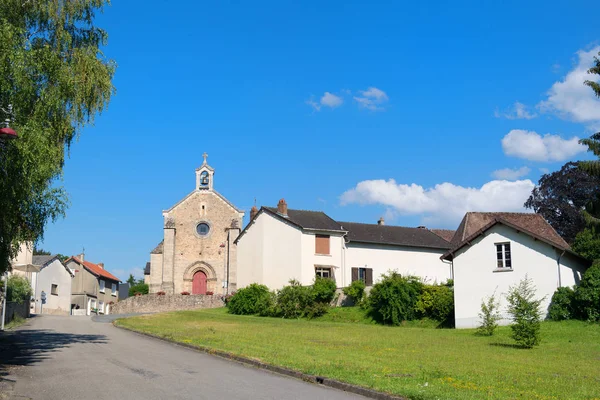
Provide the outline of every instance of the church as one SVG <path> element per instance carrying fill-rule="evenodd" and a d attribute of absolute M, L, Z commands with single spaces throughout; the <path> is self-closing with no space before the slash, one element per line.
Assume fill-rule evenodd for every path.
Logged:
<path fill-rule="evenodd" d="M 234 292 L 237 286 L 237 258 L 236 247 L 233 242 L 239 235 L 243 221 L 244 212 L 240 210 L 214 189 L 214 178 L 215 170 L 206 163 L 208 155 L 203 153 L 204 162 L 195 172 L 195 189 L 190 193 L 163 213 L 163 239 L 150 254 L 150 261 L 145 268 L 145 281 L 149 286 L 150 293 L 164 292 L 168 294 L 177 294 L 185 292 L 192 294 L 224 294 Z"/>

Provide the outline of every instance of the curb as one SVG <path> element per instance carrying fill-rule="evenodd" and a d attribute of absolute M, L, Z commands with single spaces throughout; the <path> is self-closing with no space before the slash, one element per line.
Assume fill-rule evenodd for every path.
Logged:
<path fill-rule="evenodd" d="M 159 340 L 172 344 L 228 360 L 235 361 L 245 365 L 251 366 L 289 377 L 347 392 L 378 400 L 410 400 L 405 397 L 397 396 L 351 384 L 319 376 L 307 374 L 287 368 L 264 363 L 260 361 L 219 350 L 217 350 L 202 346 L 197 346 L 179 342 L 152 334 L 138 331 L 125 327 L 116 325 L 114 320 L 112 325 L 117 328 L 131 332 L 140 335 Z"/>

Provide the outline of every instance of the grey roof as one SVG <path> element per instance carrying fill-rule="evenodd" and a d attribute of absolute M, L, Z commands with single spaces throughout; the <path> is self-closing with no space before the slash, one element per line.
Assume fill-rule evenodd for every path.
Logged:
<path fill-rule="evenodd" d="M 430 229 L 432 232 L 448 242 L 452 242 L 452 240 L 456 232 L 455 230 L 443 229 Z"/>
<path fill-rule="evenodd" d="M 151 252 L 151 254 L 163 254 L 164 240 L 162 240 Z"/>
<path fill-rule="evenodd" d="M 343 228 L 348 231 L 347 237 L 350 242 L 397 245 L 404 246 L 444 249 L 449 249 L 451 246 L 449 242 L 425 228 L 418 228 L 372 224 L 367 224 L 351 222 L 340 222 Z"/>
<path fill-rule="evenodd" d="M 33 257 L 32 264 L 38 266 L 42 266 L 56 257 L 56 255 L 34 255 Z"/>
<path fill-rule="evenodd" d="M 275 207 L 262 207 L 270 213 L 278 216 L 287 220 L 301 228 L 306 229 L 318 230 L 337 231 L 344 231 L 340 224 L 321 211 L 298 210 L 288 209 L 286 217 L 278 213 L 278 209 Z"/>
<path fill-rule="evenodd" d="M 149 262 L 147 262 L 144 270 L 144 275 L 150 275 L 151 267 L 151 263 Z"/>

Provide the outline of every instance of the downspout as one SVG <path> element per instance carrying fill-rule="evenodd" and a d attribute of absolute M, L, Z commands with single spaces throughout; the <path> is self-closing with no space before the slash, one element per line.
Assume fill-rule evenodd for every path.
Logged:
<path fill-rule="evenodd" d="M 229 293 L 230 277 L 230 234 L 231 230 L 229 228 L 227 238 L 227 252 L 226 277 L 226 295 L 230 294 Z"/>
<path fill-rule="evenodd" d="M 561 254 L 559 255 L 557 260 L 558 276 L 558 286 L 559 288 L 562 287 L 562 283 L 560 267 L 560 261 L 563 255 L 565 254 L 566 250 L 563 250 Z"/>

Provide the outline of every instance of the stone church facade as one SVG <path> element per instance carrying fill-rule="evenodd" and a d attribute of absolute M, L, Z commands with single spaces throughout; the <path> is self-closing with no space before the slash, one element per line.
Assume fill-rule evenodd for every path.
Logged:
<path fill-rule="evenodd" d="M 240 233 L 244 214 L 223 196 L 214 190 L 214 169 L 207 164 L 205 152 L 203 164 L 196 171 L 195 190 L 189 194 L 169 209 L 163 212 L 164 221 L 163 240 L 151 253 L 145 272 L 145 281 L 149 286 L 150 294 L 162 291 L 168 294 L 187 292 L 191 294 L 204 294 L 211 292 L 216 295 L 230 293 L 237 289 L 237 255 L 234 241 Z"/>

